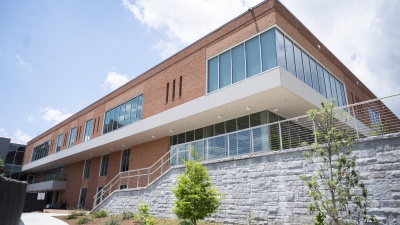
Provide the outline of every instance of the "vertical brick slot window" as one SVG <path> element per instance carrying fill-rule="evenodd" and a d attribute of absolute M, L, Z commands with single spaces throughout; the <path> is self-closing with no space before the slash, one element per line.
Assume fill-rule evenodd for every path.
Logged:
<path fill-rule="evenodd" d="M 169 91 L 169 82 L 167 82 L 166 91 L 166 103 L 168 103 Z"/>
<path fill-rule="evenodd" d="M 183 96 L 182 95 L 182 76 L 180 76 L 179 90 L 179 97 Z"/>
<path fill-rule="evenodd" d="M 173 86 L 172 89 L 173 87 L 172 92 L 172 100 L 176 99 L 175 98 L 175 87 L 176 81 L 174 78 L 173 82 Z"/>
<path fill-rule="evenodd" d="M 97 128 L 96 133 L 98 133 L 99 125 L 100 117 L 98 117 L 97 122 Z"/>
<path fill-rule="evenodd" d="M 95 118 L 93 129 L 92 134 L 94 134 L 96 127 L 96 120 Z"/>

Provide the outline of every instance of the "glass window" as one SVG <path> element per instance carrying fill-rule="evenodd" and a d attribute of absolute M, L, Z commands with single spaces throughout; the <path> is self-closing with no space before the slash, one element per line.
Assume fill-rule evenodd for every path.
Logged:
<path fill-rule="evenodd" d="M 261 72 L 260 55 L 259 40 L 259 36 L 257 36 L 245 42 L 246 60 L 246 67 L 247 77 L 251 77 L 252 76 L 260 73 Z"/>
<path fill-rule="evenodd" d="M 92 125 L 92 119 L 91 119 L 87 121 L 86 120 L 85 127 L 83 141 L 84 142 L 90 140 L 90 133 Z"/>
<path fill-rule="evenodd" d="M 317 65 L 318 78 L 320 87 L 319 91 L 324 97 L 328 97 L 326 95 L 326 91 L 324 78 L 323 71 L 322 67 L 318 64 Z"/>
<path fill-rule="evenodd" d="M 182 134 L 178 134 L 178 144 L 181 144 L 186 142 L 185 133 L 180 133 Z"/>
<path fill-rule="evenodd" d="M 276 43 L 277 57 L 278 65 L 283 68 L 286 69 L 287 69 L 286 64 L 285 47 L 284 44 L 284 37 L 282 33 L 276 29 L 275 28 L 276 34 Z"/>
<path fill-rule="evenodd" d="M 231 61 L 230 51 L 225 51 L 227 52 L 223 53 L 219 56 L 219 88 L 222 88 L 226 86 L 231 84 Z"/>
<path fill-rule="evenodd" d="M 240 44 L 232 49 L 232 83 L 235 83 L 245 78 L 245 68 L 244 49 L 244 44 Z"/>
<path fill-rule="evenodd" d="M 303 67 L 305 79 L 306 84 L 312 87 L 312 80 L 310 68 L 310 63 L 308 54 L 303 51 L 302 50 Z"/>
<path fill-rule="evenodd" d="M 316 64 L 315 60 L 310 57 L 311 77 L 312 75 L 313 86 L 312 84 L 313 89 L 317 91 L 318 93 L 319 91 L 319 87 L 318 76 Z"/>
<path fill-rule="evenodd" d="M 233 132 L 237 130 L 236 119 L 231 119 L 233 120 L 226 121 L 226 133 L 228 133 Z"/>
<path fill-rule="evenodd" d="M 71 147 L 73 147 L 75 138 L 76 131 L 76 127 L 74 127 L 73 129 L 72 127 L 70 134 L 68 144 L 68 148 Z"/>
<path fill-rule="evenodd" d="M 139 120 L 141 120 L 142 114 L 142 107 L 143 99 L 143 95 L 140 95 L 136 98 L 138 98 L 137 103 L 137 108 L 136 121 Z"/>
<path fill-rule="evenodd" d="M 107 175 L 108 167 L 109 154 L 105 155 L 103 155 L 101 159 L 100 174 L 100 176 L 105 176 Z"/>
<path fill-rule="evenodd" d="M 50 140 L 43 143 L 38 146 L 34 147 L 32 153 L 31 158 L 31 162 L 35 161 L 36 160 L 40 159 L 47 156 L 50 148 L 51 141 Z"/>
<path fill-rule="evenodd" d="M 55 152 L 59 152 L 61 147 L 62 139 L 62 134 L 59 134 L 58 137 L 56 147 Z"/>
<path fill-rule="evenodd" d="M 370 107 L 368 105 L 368 111 L 370 119 L 370 123 L 373 124 L 377 125 L 378 124 L 380 123 L 380 117 L 379 113 L 378 113 Z"/>
<path fill-rule="evenodd" d="M 119 128 L 120 127 L 119 120 L 120 107 L 119 106 L 115 108 L 114 117 L 114 124 L 113 128 L 114 130 Z"/>
<path fill-rule="evenodd" d="M 105 115 L 105 118 L 103 128 L 103 133 L 107 133 L 108 132 L 109 124 L 110 121 L 108 120 L 110 120 L 109 115 L 110 117 L 110 113 L 108 110 Z"/>
<path fill-rule="evenodd" d="M 85 203 L 87 188 L 81 188 L 80 192 L 79 201 L 78 208 L 80 209 L 85 207 Z"/>
<path fill-rule="evenodd" d="M 334 76 L 331 74 L 329 74 L 331 87 L 332 94 L 333 98 L 337 99 L 336 100 L 336 104 L 338 105 L 338 97 L 336 89 L 335 80 Z"/>
<path fill-rule="evenodd" d="M 220 122 L 222 123 L 215 124 L 215 135 L 217 135 L 224 134 L 225 132 L 225 124 L 224 122 Z"/>
<path fill-rule="evenodd" d="M 237 119 L 237 124 L 238 130 L 240 130 L 244 129 L 249 128 L 249 116 L 247 115 L 248 116 L 244 116 Z"/>
<path fill-rule="evenodd" d="M 143 95 L 140 95 L 106 112 L 103 127 L 103 133 L 106 133 L 114 130 L 134 122 L 139 120 L 141 119 L 142 111 L 142 103 Z"/>
<path fill-rule="evenodd" d="M 287 64 L 287 69 L 292 75 L 296 76 L 295 66 L 295 62 L 293 50 L 293 45 L 292 41 L 285 37 L 285 49 Z"/>
<path fill-rule="evenodd" d="M 277 66 L 276 52 L 275 35 L 275 29 L 272 29 L 265 32 L 260 35 L 261 48 L 262 52 L 262 71 L 266 71 Z"/>
<path fill-rule="evenodd" d="M 298 78 L 299 79 L 304 82 L 305 78 L 304 80 L 303 63 L 302 56 L 302 52 L 298 46 L 296 45 L 294 45 L 295 62 L 296 64 L 296 74 Z"/>
<path fill-rule="evenodd" d="M 208 92 L 212 92 L 218 89 L 218 56 L 216 56 L 208 61 Z"/>
<path fill-rule="evenodd" d="M 203 128 L 198 128 L 200 129 L 196 129 L 195 132 L 195 140 L 198 140 L 203 139 L 203 131 L 204 133 Z"/>
<path fill-rule="evenodd" d="M 130 149 L 125 149 L 122 151 L 121 160 L 120 172 L 128 171 L 129 169 L 129 161 L 130 153 Z"/>
<path fill-rule="evenodd" d="M 137 120 L 136 118 L 137 102 L 137 98 L 133 98 L 135 99 L 132 99 L 131 108 L 130 123 L 132 123 L 136 121 Z"/>
<path fill-rule="evenodd" d="M 267 115 L 266 111 L 260 111 L 262 112 L 255 113 L 250 115 L 250 126 L 253 127 L 258 126 L 264 124 L 268 123 L 267 122 Z"/>
<path fill-rule="evenodd" d="M 178 136 L 176 135 L 172 136 L 170 138 L 170 145 L 172 146 L 178 144 Z"/>
<path fill-rule="evenodd" d="M 126 104 L 125 108 L 124 125 L 128 125 L 130 120 L 131 107 L 132 99 L 130 102 L 129 100 Z"/>
<path fill-rule="evenodd" d="M 341 92 L 340 85 L 340 81 L 336 79 L 335 80 L 336 90 L 338 97 L 337 95 L 338 99 L 338 102 L 339 106 L 343 106 L 344 104 L 343 105 L 343 100 L 342 96 L 343 96 Z"/>
<path fill-rule="evenodd" d="M 193 130 L 186 132 L 186 142 L 189 142 L 194 141 L 194 130 Z"/>
<path fill-rule="evenodd" d="M 89 159 L 87 160 L 85 160 L 84 168 L 83 177 L 82 179 L 88 179 L 90 174 L 90 172 L 91 160 Z"/>
<path fill-rule="evenodd" d="M 119 120 L 118 119 L 121 128 L 122 127 L 126 124 L 124 124 L 125 111 L 126 105 L 124 104 L 123 103 L 120 107 Z"/>
<path fill-rule="evenodd" d="M 214 136 L 214 125 L 211 125 L 204 128 L 204 138 L 206 138 Z"/>
<path fill-rule="evenodd" d="M 324 68 L 323 70 L 324 78 L 325 82 L 326 92 L 327 95 L 326 96 L 328 100 L 331 100 L 333 96 L 332 95 L 331 87 L 330 83 L 329 74 Z"/>
<path fill-rule="evenodd" d="M 340 86 L 342 95 L 343 103 L 344 105 L 348 105 L 348 104 L 345 91 L 344 85 L 341 83 Z"/>

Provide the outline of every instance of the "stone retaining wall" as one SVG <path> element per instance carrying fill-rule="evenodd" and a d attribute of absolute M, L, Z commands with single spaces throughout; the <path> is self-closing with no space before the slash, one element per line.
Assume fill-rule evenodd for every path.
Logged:
<path fill-rule="evenodd" d="M 310 216 L 307 212 L 307 205 L 310 200 L 303 182 L 299 179 L 299 175 L 309 173 L 311 167 L 307 164 L 303 155 L 304 148 L 271 152 L 250 156 L 245 156 L 208 162 L 206 164 L 215 187 L 224 195 L 222 205 L 217 213 L 207 220 L 229 224 L 247 224 L 251 219 L 254 224 L 301 224 L 310 223 Z M 352 154 L 357 157 L 358 170 L 368 189 L 369 207 L 368 212 L 375 214 L 382 224 L 400 224 L 400 134 L 365 139 L 355 145 Z M 174 197 L 171 191 L 171 187 L 176 185 L 176 176 L 184 170 L 181 166 L 171 170 L 146 189 L 130 191 L 126 190 L 118 191 L 102 203 L 96 210 L 104 209 L 110 212 L 119 213 L 126 211 L 137 211 L 137 204 L 142 201 L 151 206 L 152 213 L 158 217 L 175 218 L 171 210 L 173 205 Z"/>

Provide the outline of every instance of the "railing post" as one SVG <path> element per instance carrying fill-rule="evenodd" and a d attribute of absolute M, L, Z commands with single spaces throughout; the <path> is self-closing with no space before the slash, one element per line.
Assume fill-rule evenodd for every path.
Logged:
<path fill-rule="evenodd" d="M 129 169 L 127 172 L 127 189 L 129 189 L 129 178 L 130 180 Z"/>
<path fill-rule="evenodd" d="M 354 106 L 352 106 L 353 115 L 353 119 L 356 131 L 357 135 L 357 139 L 359 139 L 359 133 L 357 125 L 355 113 L 354 108 Z"/>
<path fill-rule="evenodd" d="M 161 159 L 161 175 L 163 175 L 163 167 L 164 163 L 163 160 L 163 156 Z"/>
<path fill-rule="evenodd" d="M 280 146 L 280 150 L 283 150 L 282 133 L 281 128 L 281 123 L 280 122 L 278 123 L 279 127 L 279 134 Z"/>
<path fill-rule="evenodd" d="M 136 188 L 140 187 L 139 186 L 139 178 L 140 180 L 139 170 L 137 170 L 137 184 Z"/>
<path fill-rule="evenodd" d="M 316 133 L 315 134 L 316 131 L 315 122 L 316 121 L 312 120 L 313 124 L 314 136 L 314 142 L 317 143 L 318 143 Z"/>
<path fill-rule="evenodd" d="M 119 190 L 121 186 L 121 171 L 119 174 L 119 184 L 117 188 Z"/>
<path fill-rule="evenodd" d="M 148 182 L 147 187 L 149 185 L 150 179 L 150 168 L 148 168 Z"/>

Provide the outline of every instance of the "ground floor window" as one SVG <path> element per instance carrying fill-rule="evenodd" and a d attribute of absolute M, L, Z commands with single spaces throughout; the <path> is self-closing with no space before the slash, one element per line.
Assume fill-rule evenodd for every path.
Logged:
<path fill-rule="evenodd" d="M 78 208 L 84 208 L 85 206 L 85 202 L 86 198 L 87 188 L 81 188 L 80 193 L 79 199 Z"/>

